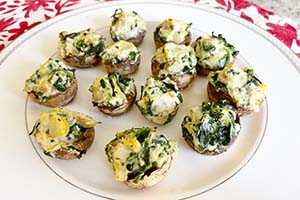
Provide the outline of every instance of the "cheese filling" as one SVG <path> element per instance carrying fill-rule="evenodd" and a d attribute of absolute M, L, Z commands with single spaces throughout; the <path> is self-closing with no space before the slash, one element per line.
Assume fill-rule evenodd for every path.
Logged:
<path fill-rule="evenodd" d="M 91 118 L 87 116 L 77 112 L 73 112 L 61 107 L 60 107 L 49 110 L 49 112 L 42 111 L 31 133 L 36 139 L 43 149 L 45 154 L 54 157 L 57 150 L 62 150 L 67 152 L 76 154 L 79 159 L 82 153 L 86 153 L 72 146 L 74 142 L 81 139 L 83 134 L 87 129 L 93 127 L 98 123 Z"/>
<path fill-rule="evenodd" d="M 65 64 L 61 61 L 57 59 L 49 59 L 46 63 L 42 64 L 38 70 L 29 77 L 26 81 L 24 90 L 28 93 L 32 93 L 42 102 L 47 101 L 49 97 L 53 96 L 59 93 L 65 92 L 71 85 L 72 82 L 75 77 L 75 69 L 68 69 Z"/>
<path fill-rule="evenodd" d="M 182 96 L 178 90 L 176 83 L 172 81 L 168 78 L 162 81 L 149 77 L 146 81 L 145 86 L 142 87 L 141 96 L 140 100 L 137 101 L 136 104 L 143 115 L 151 121 L 158 124 L 165 124 L 171 121 L 175 115 L 177 110 L 179 106 L 183 101 Z"/>
<path fill-rule="evenodd" d="M 249 110 L 253 110 L 258 113 L 259 107 L 261 103 L 264 99 L 266 95 L 266 85 L 261 83 L 255 78 L 254 74 L 253 69 L 246 67 L 239 67 L 231 65 L 227 65 L 222 71 L 211 72 L 208 77 L 209 82 L 214 86 L 217 92 L 222 91 L 228 93 L 236 105 L 237 106 Z"/>
<path fill-rule="evenodd" d="M 105 38 L 101 35 L 88 29 L 79 32 L 69 33 L 63 32 L 59 34 L 60 39 L 58 45 L 58 51 L 59 55 L 63 58 L 70 56 L 82 57 L 93 56 L 97 56 L 102 50 L 104 46 Z"/>
<path fill-rule="evenodd" d="M 239 124 L 235 122 L 237 118 L 237 114 L 233 111 L 231 106 L 227 102 L 223 102 L 219 106 L 214 103 L 207 103 L 203 102 L 202 106 L 197 106 L 192 108 L 187 114 L 184 119 L 182 123 L 182 129 L 185 131 L 186 137 L 189 141 L 193 143 L 196 150 L 201 153 L 205 152 L 206 150 L 210 151 L 214 151 L 218 152 L 220 149 L 225 148 L 233 142 L 237 136 L 241 128 Z"/>
<path fill-rule="evenodd" d="M 140 52 L 132 43 L 122 40 L 119 41 L 111 45 L 106 48 L 101 52 L 100 57 L 102 58 L 102 62 L 106 64 L 117 64 L 119 63 L 127 60 L 131 62 L 129 63 L 135 63 L 140 55 Z"/>
<path fill-rule="evenodd" d="M 106 145 L 106 154 L 110 163 L 112 163 L 115 177 L 117 181 L 121 181 L 134 180 L 134 182 L 140 181 L 147 173 L 155 170 L 160 168 L 170 160 L 168 159 L 173 159 L 177 153 L 177 143 L 173 141 L 166 139 L 165 136 L 155 134 L 157 129 L 153 128 L 132 128 L 116 134 L 116 138 Z"/>
<path fill-rule="evenodd" d="M 90 92 L 92 92 L 92 102 L 94 106 L 101 107 L 106 106 L 104 107 L 115 108 L 124 105 L 128 103 L 128 98 L 131 97 L 135 96 L 135 90 L 134 81 L 132 78 L 128 78 L 123 76 L 116 72 L 111 72 L 113 73 L 110 73 L 104 77 L 97 77 L 93 82 L 89 89 Z"/>
<path fill-rule="evenodd" d="M 110 32 L 113 39 L 116 40 L 127 40 L 129 39 L 138 37 L 141 32 L 147 31 L 146 25 L 142 18 L 134 11 L 129 12 L 125 12 L 121 9 L 117 9 L 112 17 L 112 23 L 110 28 Z"/>
<path fill-rule="evenodd" d="M 220 33 L 218 36 L 216 36 L 212 34 L 212 36 L 200 37 L 196 40 L 194 48 L 198 61 L 198 63 L 201 67 L 214 70 L 218 70 L 222 69 L 228 64 L 233 63 L 238 53 L 238 51 L 236 51 L 234 46 L 230 44 L 224 39 Z"/>
<path fill-rule="evenodd" d="M 182 43 L 185 39 L 188 34 L 189 34 L 191 27 L 192 24 L 190 23 L 188 24 L 182 21 L 175 19 L 165 19 L 158 27 L 158 32 L 157 36 L 165 42 L 174 42 L 178 44 Z"/>
<path fill-rule="evenodd" d="M 158 62 L 159 64 L 159 71 L 158 76 L 161 80 L 162 79 L 169 76 L 180 76 L 186 74 L 190 74 L 195 75 L 196 73 L 196 67 L 197 62 L 194 50 L 191 47 L 183 45 L 179 45 L 172 43 L 166 43 L 161 47 L 156 50 L 156 53 L 152 60 L 152 62 Z"/>

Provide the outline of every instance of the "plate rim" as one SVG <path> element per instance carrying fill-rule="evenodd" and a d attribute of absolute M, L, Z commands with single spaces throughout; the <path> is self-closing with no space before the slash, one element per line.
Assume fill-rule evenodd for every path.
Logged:
<path fill-rule="evenodd" d="M 109 7 L 117 5 L 121 6 L 131 4 L 143 4 L 147 3 L 152 4 L 161 4 L 170 5 L 170 4 L 183 6 L 197 9 L 208 12 L 224 17 L 241 25 L 253 31 L 261 36 L 268 41 L 285 56 L 294 67 L 300 75 L 300 60 L 293 51 L 283 44 L 281 41 L 258 26 L 236 16 L 230 13 L 201 5 L 194 4 L 190 2 L 184 2 L 167 0 L 159 1 L 161 2 L 150 0 L 126 0 L 122 1 L 107 2 L 103 3 L 101 2 L 79 8 L 55 17 L 41 23 L 32 29 L 23 34 L 15 40 L 8 45 L 0 54 L 0 70 L 3 62 L 18 48 L 20 44 L 24 43 L 24 42 L 37 34 L 45 28 L 51 26 L 57 22 L 71 17 L 77 15 L 84 13 L 90 10 L 102 9 L 106 7 Z M 266 98 L 266 116 L 265 125 L 262 136 L 256 148 L 250 157 L 231 175 L 219 183 L 214 186 L 199 193 L 186 197 L 179 199 L 186 199 L 194 197 L 200 195 L 209 191 L 219 186 L 225 182 L 230 179 L 243 169 L 250 161 L 254 156 L 258 150 L 265 136 L 266 131 L 268 126 L 268 102 Z M 77 186 L 65 179 L 54 171 L 45 161 L 41 158 L 39 153 L 37 153 L 41 159 L 51 171 L 52 171 L 59 177 L 71 185 L 83 191 L 102 198 L 109 199 L 113 199 L 108 197 L 93 193 L 93 192 L 85 190 L 86 189 Z M 29 130 L 26 122 L 26 127 L 27 131 Z M 33 145 L 36 152 L 37 150 Z M 27 102 L 28 96 L 26 100 Z"/>

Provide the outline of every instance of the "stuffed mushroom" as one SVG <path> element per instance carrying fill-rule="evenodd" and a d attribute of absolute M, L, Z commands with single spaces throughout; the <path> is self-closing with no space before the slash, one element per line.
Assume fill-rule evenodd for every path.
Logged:
<path fill-rule="evenodd" d="M 197 60 L 197 68 L 198 74 L 203 75 L 208 75 L 209 72 L 214 71 L 221 70 L 228 64 L 233 64 L 239 52 L 239 51 L 236 50 L 234 46 L 228 43 L 224 37 L 220 34 L 217 36 L 212 33 L 212 35 L 210 36 L 201 37 L 197 38 L 193 45 L 196 54 Z"/>
<path fill-rule="evenodd" d="M 174 19 L 166 19 L 158 26 L 156 28 L 154 32 L 154 41 L 157 48 L 161 47 L 162 45 L 166 43 L 171 42 L 178 44 L 180 44 L 189 45 L 191 41 L 191 34 L 190 30 L 192 25 L 192 23 L 186 23 L 180 20 Z"/>
<path fill-rule="evenodd" d="M 166 43 L 161 47 L 156 50 L 156 54 L 152 59 L 152 73 L 154 77 L 160 79 L 160 80 L 164 79 L 168 76 L 171 80 L 175 81 L 179 89 L 187 87 L 193 80 L 197 73 L 196 70 L 196 66 L 197 62 L 195 54 L 193 48 L 184 45 L 180 45 L 173 43 Z"/>
<path fill-rule="evenodd" d="M 232 65 L 227 65 L 223 70 L 212 72 L 208 75 L 208 80 L 209 82 L 207 87 L 209 99 L 216 102 L 226 99 L 230 101 L 237 109 L 240 116 L 248 114 L 252 112 L 259 112 L 261 103 L 265 100 L 266 94 L 266 85 L 261 83 L 255 75 L 253 69 L 246 67 L 240 67 Z"/>
<path fill-rule="evenodd" d="M 131 42 L 136 46 L 137 46 L 141 44 L 147 31 L 147 29 L 146 25 L 144 21 L 137 12 L 133 11 L 129 12 L 125 12 L 121 9 L 117 9 L 113 15 L 111 24 L 110 29 L 110 34 L 113 41 L 125 40 L 126 41 Z"/>
<path fill-rule="evenodd" d="M 97 107 L 100 111 L 111 116 L 120 115 L 129 111 L 134 103 L 136 96 L 136 87 L 132 78 L 125 77 L 116 72 L 112 72 L 103 77 L 97 77 L 93 82 L 89 89 L 92 94 L 92 102 L 93 106 Z"/>
<path fill-rule="evenodd" d="M 190 110 L 184 118 L 182 124 L 182 128 L 183 136 L 187 143 L 196 151 L 201 154 L 210 155 L 216 155 L 225 152 L 236 139 L 241 129 L 239 116 L 237 114 L 234 107 L 227 101 L 224 101 L 218 104 L 211 102 L 203 102 L 202 105 L 194 107 Z"/>
<path fill-rule="evenodd" d="M 125 75 L 132 74 L 136 72 L 139 66 L 141 60 L 140 51 L 139 49 L 135 47 L 133 43 L 122 40 L 119 41 L 107 47 L 102 51 L 100 55 L 102 59 L 102 63 L 106 66 L 107 71 L 110 72 L 116 71 L 123 75 Z"/>
<path fill-rule="evenodd" d="M 74 112 L 61 107 L 56 107 L 47 112 L 41 112 L 39 118 L 36 122 L 30 135 L 34 136 L 37 142 L 42 148 L 45 154 L 51 157 L 66 160 L 81 158 L 82 155 L 85 154 L 92 144 L 93 143 L 95 131 L 94 128 L 98 122 L 97 122 L 90 117 L 77 112 Z"/>
<path fill-rule="evenodd" d="M 78 89 L 78 86 L 75 74 L 75 70 L 67 68 L 65 64 L 61 60 L 57 59 L 50 59 L 40 66 L 38 70 L 37 70 L 26 80 L 24 89 L 33 100 L 43 105 L 54 107 L 58 106 L 62 106 L 67 104 L 72 101 L 76 94 Z"/>
<path fill-rule="evenodd" d="M 58 54 L 60 57 L 62 59 L 70 65 L 74 67 L 83 68 L 94 66 L 101 61 L 99 54 L 104 49 L 105 43 L 105 38 L 101 35 L 89 29 L 78 32 L 69 33 L 65 32 L 61 32 L 59 35 L 58 50 Z"/>
<path fill-rule="evenodd" d="M 156 80 L 152 77 L 148 77 L 145 84 L 141 89 L 141 95 L 140 99 L 135 102 L 140 111 L 142 115 L 143 115 L 149 120 L 155 123 L 164 125 L 170 122 L 175 116 L 180 105 L 183 101 L 183 98 L 177 87 L 175 82 L 167 78 L 163 80 Z"/>
<path fill-rule="evenodd" d="M 117 181 L 124 182 L 129 186 L 136 189 L 141 189 L 155 185 L 163 179 L 170 167 L 172 161 L 177 153 L 177 143 L 171 140 L 169 140 L 163 135 L 156 134 L 156 128 L 150 128 L 146 127 L 144 128 L 133 128 L 117 133 L 115 138 L 111 142 L 106 145 L 105 151 L 109 162 L 112 164 L 115 177 Z"/>

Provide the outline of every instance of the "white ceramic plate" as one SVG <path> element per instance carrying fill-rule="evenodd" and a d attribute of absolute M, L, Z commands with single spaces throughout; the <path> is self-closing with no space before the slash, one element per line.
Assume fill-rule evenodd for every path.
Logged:
<path fill-rule="evenodd" d="M 180 125 L 183 118 L 189 109 L 193 106 L 208 100 L 206 90 L 207 79 L 198 76 L 190 88 L 183 90 L 184 102 L 173 121 L 165 126 L 158 126 L 158 132 L 163 133 L 169 138 L 176 140 L 179 144 L 179 153 L 177 158 L 173 163 L 167 175 L 162 182 L 151 188 L 143 190 L 134 190 L 121 183 L 116 182 L 113 175 L 111 166 L 107 161 L 104 151 L 104 146 L 114 137 L 115 133 L 132 127 L 157 126 L 145 119 L 135 106 L 128 114 L 112 118 L 101 113 L 93 107 L 90 101 L 91 95 L 88 89 L 95 77 L 106 73 L 105 68 L 101 66 L 89 69 L 77 69 L 76 73 L 78 78 L 79 90 L 75 99 L 67 108 L 87 114 L 103 124 L 96 126 L 96 137 L 91 149 L 80 160 L 64 161 L 50 158 L 44 155 L 33 138 L 28 137 L 28 133 L 42 110 L 49 110 L 50 108 L 33 103 L 22 91 L 25 79 L 42 63 L 52 56 L 56 56 L 57 35 L 61 31 L 77 31 L 88 28 L 95 29 L 107 38 L 107 45 L 112 42 L 109 36 L 110 17 L 117 8 L 137 11 L 147 22 L 148 32 L 144 41 L 140 47 L 142 54 L 142 61 L 139 71 L 133 75 L 138 89 L 143 84 L 147 76 L 151 75 L 150 63 L 155 51 L 152 32 L 157 24 L 167 18 L 174 18 L 193 23 L 192 34 L 194 39 L 200 35 L 210 34 L 211 32 L 222 33 L 240 52 L 237 63 L 239 65 L 249 65 L 254 68 L 261 80 L 269 86 L 268 101 L 274 97 L 276 87 L 284 87 L 277 83 L 275 79 L 280 73 L 280 65 L 285 65 L 285 72 L 280 75 L 290 77 L 289 83 L 293 83 L 291 87 L 295 87 L 299 82 L 297 68 L 298 60 L 291 52 L 274 38 L 248 23 L 225 13 L 184 3 L 139 1 L 133 2 L 121 2 L 96 5 L 68 13 L 44 23 L 25 34 L 2 52 L 0 59 L 0 91 L 5 97 L 0 99 L 2 115 L 0 120 L 10 127 L 3 136 L 10 135 L 6 145 L 12 144 L 18 146 L 18 150 L 26 157 L 26 151 L 30 157 L 35 150 L 40 159 L 35 158 L 28 166 L 42 163 L 46 165 L 49 173 L 55 173 L 59 179 L 89 193 L 100 197 L 118 199 L 138 199 L 142 197 L 148 199 L 180 199 L 202 194 L 221 184 L 233 176 L 242 169 L 255 154 L 263 139 L 268 122 L 268 113 L 275 104 L 271 103 L 269 109 L 266 100 L 261 107 L 261 111 L 242 118 L 242 130 L 237 140 L 226 153 L 216 156 L 204 156 L 196 153 L 183 141 Z M 18 152 L 12 151 L 13 155 Z"/>

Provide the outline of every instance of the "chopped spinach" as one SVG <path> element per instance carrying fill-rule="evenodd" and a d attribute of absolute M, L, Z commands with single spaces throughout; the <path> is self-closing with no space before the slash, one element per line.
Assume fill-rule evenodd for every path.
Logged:
<path fill-rule="evenodd" d="M 44 152 L 43 150 L 44 154 L 50 157 L 54 157 L 51 155 L 51 152 L 48 152 L 44 150 Z"/>
<path fill-rule="evenodd" d="M 165 87 L 168 88 L 168 89 L 176 92 L 177 90 L 176 85 L 171 83 L 163 82 Z"/>
<path fill-rule="evenodd" d="M 106 84 L 104 80 L 102 78 L 100 81 L 100 84 L 102 88 L 106 88 Z"/>
<path fill-rule="evenodd" d="M 140 129 L 136 129 L 136 137 L 138 141 L 142 144 L 146 139 L 149 135 L 150 131 L 150 129 L 146 128 L 142 128 Z"/>
<path fill-rule="evenodd" d="M 188 74 L 191 73 L 191 69 L 190 66 L 186 66 L 188 65 L 184 66 L 183 70 L 182 70 L 184 74 Z"/>
<path fill-rule="evenodd" d="M 40 121 L 37 121 L 34 126 L 30 133 L 28 134 L 31 135 L 32 135 L 39 126 L 40 125 Z"/>
<path fill-rule="evenodd" d="M 191 29 L 192 23 L 188 23 L 186 29 L 186 31 L 189 31 Z"/>
<path fill-rule="evenodd" d="M 72 134 L 75 138 L 80 138 L 82 135 L 86 130 L 86 128 L 84 128 L 78 124 L 76 122 L 75 124 L 71 126 L 69 131 L 68 135 Z"/>
<path fill-rule="evenodd" d="M 203 46 L 203 50 L 209 52 L 209 51 L 213 51 L 217 48 L 215 46 L 209 43 L 208 44 L 204 44 Z"/>
<path fill-rule="evenodd" d="M 129 53 L 129 56 L 130 60 L 135 61 L 137 54 L 136 52 L 132 51 Z"/>
<path fill-rule="evenodd" d="M 229 73 L 233 75 L 239 75 L 240 73 L 239 72 L 234 70 L 235 69 L 232 69 L 228 70 L 228 74 Z"/>
<path fill-rule="evenodd" d="M 183 98 L 181 94 L 179 93 L 177 96 L 177 97 L 181 103 L 183 102 Z"/>
<path fill-rule="evenodd" d="M 160 70 L 164 69 L 165 63 L 160 63 L 159 68 Z"/>
<path fill-rule="evenodd" d="M 58 77 L 58 78 L 54 84 L 53 85 L 57 90 L 61 92 L 65 92 L 67 88 L 67 84 L 66 83 L 68 82 L 64 82 L 62 78 L 60 77 Z"/>
<path fill-rule="evenodd" d="M 190 119 L 190 116 L 186 116 L 183 121 L 182 126 L 186 139 L 192 142 L 195 144 L 195 147 L 200 153 L 205 151 L 209 148 L 218 149 L 228 145 L 235 139 L 240 129 L 235 120 L 236 120 L 237 114 L 231 109 L 233 108 L 228 101 L 223 101 L 219 104 L 211 102 L 204 102 L 200 108 L 201 110 L 202 116 L 198 124 L 192 124 L 192 119 Z M 195 127 L 194 132 L 187 128 L 190 126 Z M 194 143 L 195 137 L 199 143 Z"/>

